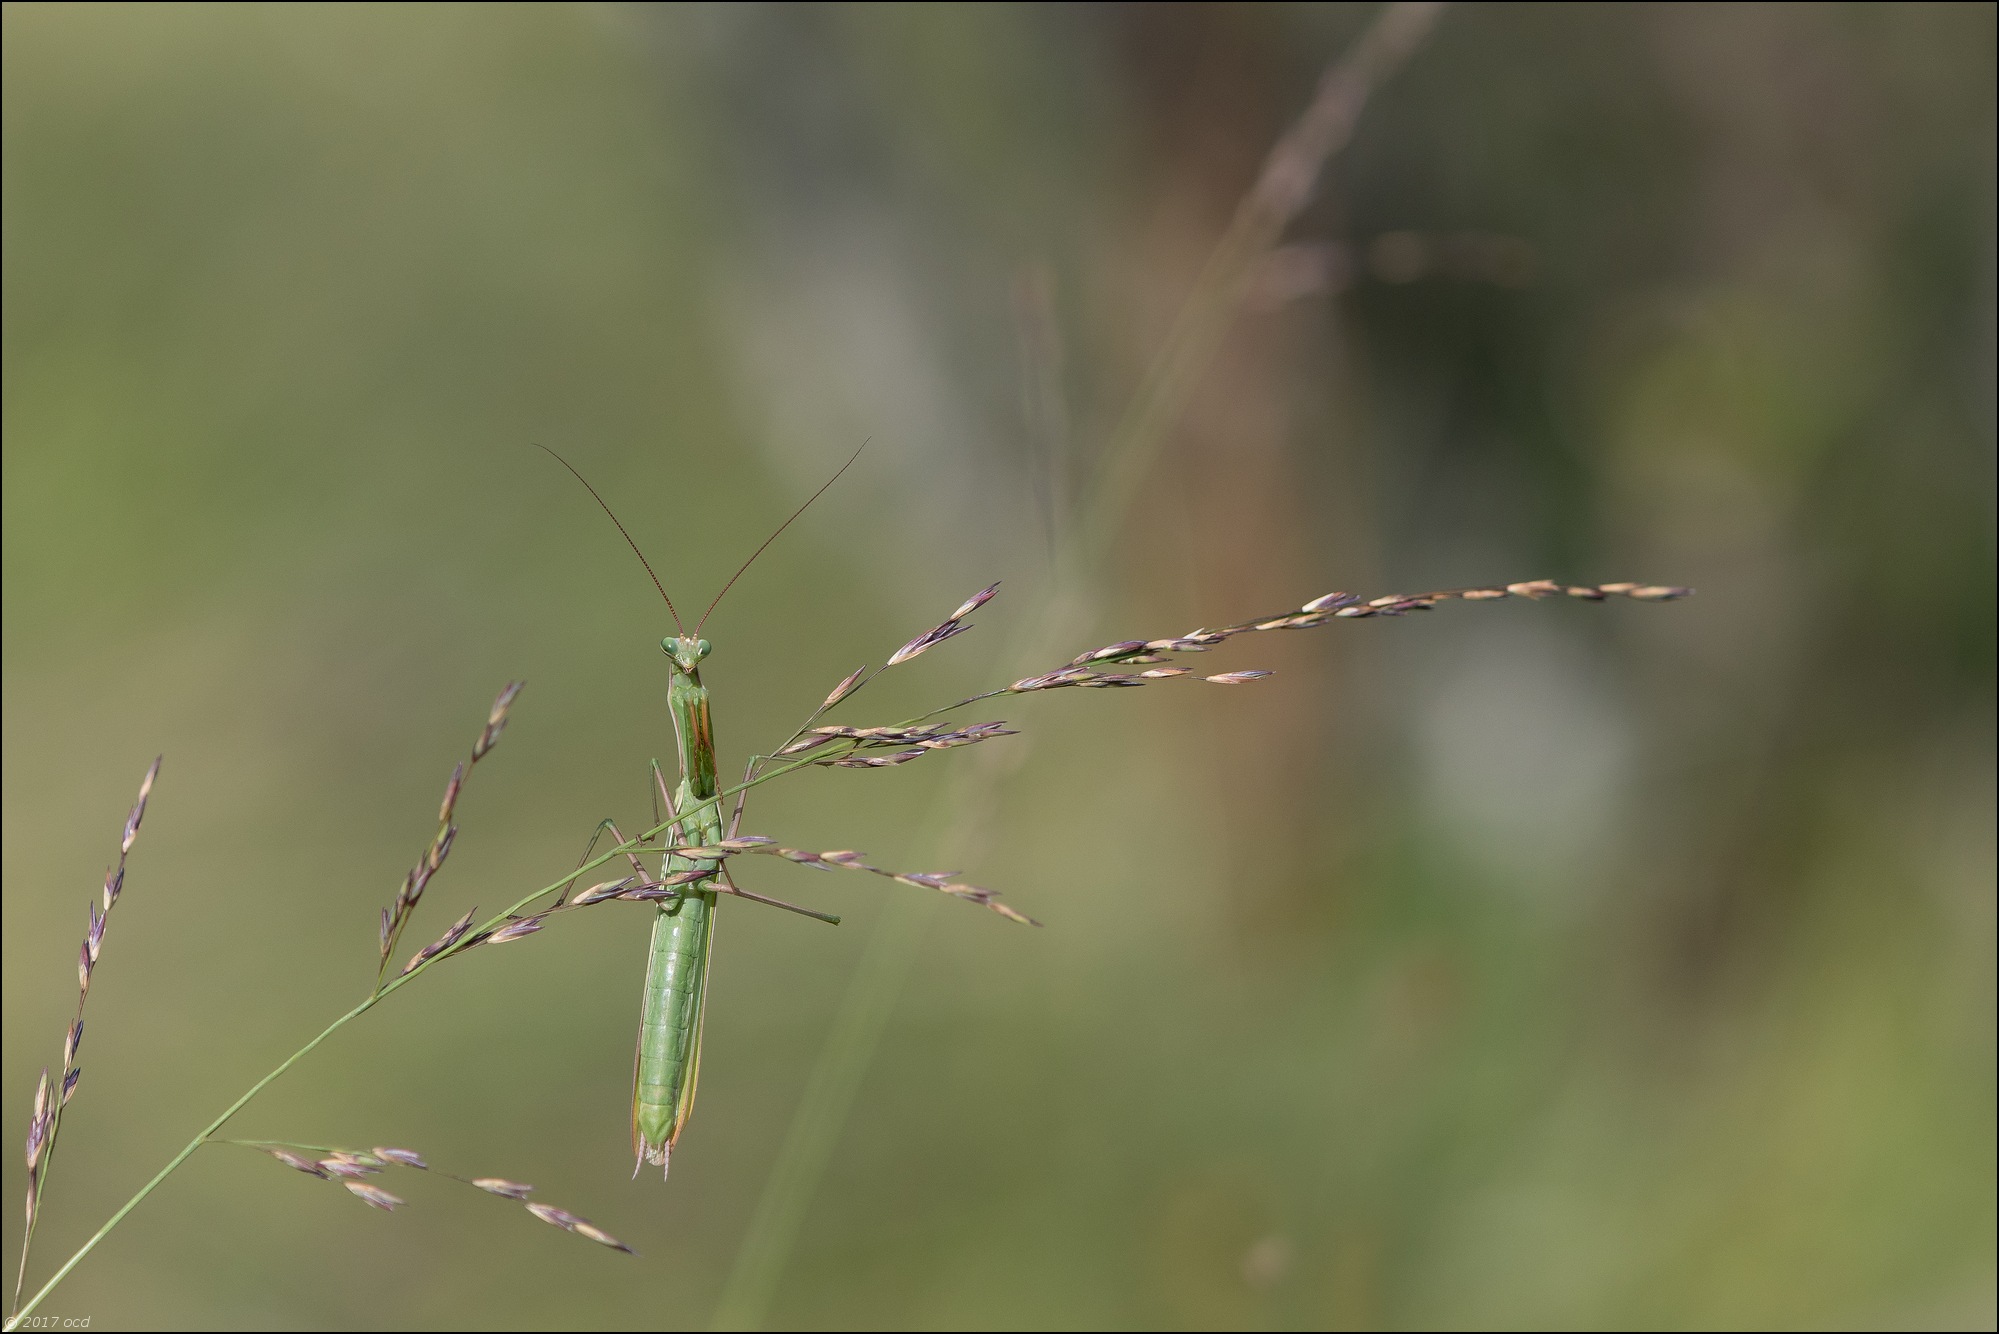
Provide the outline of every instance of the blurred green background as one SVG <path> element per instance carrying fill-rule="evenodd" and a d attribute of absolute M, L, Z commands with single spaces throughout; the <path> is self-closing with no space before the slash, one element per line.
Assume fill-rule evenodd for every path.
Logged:
<path fill-rule="evenodd" d="M 1038 933 L 886 883 L 753 863 L 744 884 L 848 915 L 840 930 L 739 905 L 719 928 L 701 1105 L 668 1184 L 626 1181 L 628 1083 L 646 913 L 611 906 L 438 971 L 332 1041 L 238 1119 L 241 1135 L 420 1148 L 445 1167 L 517 1177 L 637 1245 L 637 1262 L 556 1234 L 504 1202 L 417 1178 L 393 1217 L 241 1149 L 208 1149 L 133 1216 L 42 1309 L 104 1327 L 693 1327 L 708 1323 L 850 975 L 887 915 L 922 911 L 920 948 L 767 1308 L 775 1327 L 1986 1326 L 1994 1323 L 1994 9 L 1989 6 L 1491 6 L 1455 9 L 1367 111 L 1156 456 L 1082 602 L 1093 628 L 1068 650 L 1270 612 L 1338 587 L 1368 594 L 1540 577 L 1695 584 L 1678 605 L 1500 604 L 1239 641 L 1200 665 L 1278 668 L 1271 682 L 998 700 L 1017 726 L 963 869 L 1049 924 Z M 836 680 L 1002 578 L 978 628 L 856 700 L 853 722 L 881 721 L 1005 677 L 1107 434 L 1269 145 L 1376 10 L 1353 6 L 593 6 L 8 6 L 5 11 L 4 1116 L 18 1130 L 73 1002 L 73 948 L 141 770 L 168 757 L 107 945 L 33 1271 L 43 1277 L 207 1118 L 367 987 L 378 909 L 429 835 L 440 786 L 506 679 L 528 681 L 503 745 L 476 773 L 410 947 L 474 902 L 493 910 L 566 866 L 599 816 L 642 821 L 645 760 L 667 753 L 661 607 L 611 527 L 531 441 L 562 449 L 622 512 L 685 611 L 696 608 L 864 437 L 862 462 L 747 575 L 708 627 L 723 766 L 783 737 Z M 886 773 L 819 771 L 766 790 L 745 828 L 924 868 L 957 752 Z"/>

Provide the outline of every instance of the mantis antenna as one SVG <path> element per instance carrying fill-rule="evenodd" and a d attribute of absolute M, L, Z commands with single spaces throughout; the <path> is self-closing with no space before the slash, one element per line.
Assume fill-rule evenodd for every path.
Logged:
<path fill-rule="evenodd" d="M 670 599 L 644 555 L 616 515 L 583 475 L 554 450 L 537 443 L 536 447 L 544 450 L 582 483 L 611 520 L 639 559 L 661 595 L 674 619 L 676 630 L 684 636 L 684 628 Z"/>
<path fill-rule="evenodd" d="M 730 578 L 706 609 L 697 623 L 695 634 L 697 638 L 708 617 L 737 580 L 776 538 L 812 504 L 829 489 L 860 455 L 869 442 L 867 438 L 834 475 L 770 535 Z"/>

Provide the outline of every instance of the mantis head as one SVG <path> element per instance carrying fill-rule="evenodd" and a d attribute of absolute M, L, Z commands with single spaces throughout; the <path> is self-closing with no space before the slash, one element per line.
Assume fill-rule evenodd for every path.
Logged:
<path fill-rule="evenodd" d="M 661 641 L 661 647 L 679 671 L 691 673 L 711 651 L 712 645 L 704 638 L 698 639 L 684 636 L 668 637 Z"/>

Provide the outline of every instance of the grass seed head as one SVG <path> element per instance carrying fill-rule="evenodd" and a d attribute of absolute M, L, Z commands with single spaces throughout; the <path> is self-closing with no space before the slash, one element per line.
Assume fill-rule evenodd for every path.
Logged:
<path fill-rule="evenodd" d="M 629 1255 L 636 1255 L 635 1250 L 610 1234 L 584 1220 L 579 1220 L 573 1229 L 576 1234 L 596 1243 Z"/>
<path fill-rule="evenodd" d="M 524 938 L 540 930 L 545 922 L 545 914 L 512 920 L 493 932 L 486 939 L 484 943 L 507 943 Z"/>
<path fill-rule="evenodd" d="M 524 682 L 514 681 L 508 684 L 497 697 L 489 713 L 488 727 L 500 727 L 505 725 L 513 701 L 524 686 Z"/>
<path fill-rule="evenodd" d="M 878 768 L 895 766 L 921 757 L 927 753 L 924 749 L 911 749 L 886 755 L 874 756 L 850 755 L 833 759 L 818 761 L 814 763 L 830 767 L 867 768 Z"/>
<path fill-rule="evenodd" d="M 440 806 L 439 821 L 440 825 L 448 825 L 454 810 L 456 801 L 462 788 L 466 764 L 462 761 L 457 764 L 449 781 Z"/>
<path fill-rule="evenodd" d="M 826 698 L 820 709 L 821 713 L 830 709 L 853 692 L 859 686 L 867 669 L 865 664 L 843 679 Z"/>
<path fill-rule="evenodd" d="M 953 622 L 960 620 L 982 606 L 994 596 L 1000 585 L 997 581 L 960 605 L 947 620 Z"/>
<path fill-rule="evenodd" d="M 534 1203 L 524 1205 L 531 1214 L 545 1222 L 584 1237 L 597 1243 L 630 1254 L 636 1254 L 631 1248 L 609 1234 L 596 1227 L 586 1219 L 550 1205 Z"/>
<path fill-rule="evenodd" d="M 134 842 L 144 814 L 151 790 L 164 758 L 159 755 L 148 769 L 143 779 L 137 800 L 128 817 L 121 841 L 121 857 L 129 852 Z"/>
<path fill-rule="evenodd" d="M 524 1199 L 534 1191 L 533 1186 L 501 1178 L 480 1178 L 472 1180 L 470 1184 L 479 1189 L 499 1196 L 520 1200 Z"/>
<path fill-rule="evenodd" d="M 476 911 L 476 905 L 454 923 L 439 939 L 426 946 L 410 959 L 401 972 L 406 975 L 430 960 L 455 946 L 469 930 Z"/>
<path fill-rule="evenodd" d="M 449 853 L 457 832 L 456 825 L 447 825 L 433 842 L 426 854 L 426 865 L 430 873 L 434 874 L 442 865 Z"/>
<path fill-rule="evenodd" d="M 279 1162 L 300 1172 L 325 1180 L 330 1175 L 319 1162 L 282 1148 L 271 1146 L 260 1146 L 268 1154 Z"/>
<path fill-rule="evenodd" d="M 357 1180 L 345 1180 L 342 1184 L 354 1195 L 368 1205 L 382 1210 L 391 1212 L 405 1203 L 403 1199 L 370 1184 Z"/>
<path fill-rule="evenodd" d="M 666 887 L 657 881 L 647 881 L 626 890 L 621 894 L 613 896 L 625 901 L 657 902 L 684 897 L 680 890 Z"/>
<path fill-rule="evenodd" d="M 890 657 L 886 665 L 894 666 L 910 660 L 940 643 L 971 628 L 952 621 L 947 621 L 911 640 Z"/>
<path fill-rule="evenodd" d="M 383 1160 L 407 1167 L 427 1170 L 428 1164 L 417 1151 L 399 1148 L 377 1146 L 372 1149 L 372 1154 Z"/>
<path fill-rule="evenodd" d="M 50 1104 L 51 1088 L 48 1070 L 44 1068 L 39 1079 L 32 1107 L 30 1128 L 26 1148 L 26 1163 L 29 1170 L 34 1171 L 45 1145 L 47 1132 L 52 1119 Z"/>
<path fill-rule="evenodd" d="M 570 901 L 577 906 L 586 906 L 619 897 L 621 893 L 633 884 L 631 876 L 620 880 L 604 882 L 590 887 Z"/>
<path fill-rule="evenodd" d="M 475 745 L 471 758 L 475 763 L 493 748 L 506 724 L 509 712 L 514 699 L 523 687 L 523 682 L 515 681 L 508 684 L 497 697 L 489 713 L 488 722 Z"/>

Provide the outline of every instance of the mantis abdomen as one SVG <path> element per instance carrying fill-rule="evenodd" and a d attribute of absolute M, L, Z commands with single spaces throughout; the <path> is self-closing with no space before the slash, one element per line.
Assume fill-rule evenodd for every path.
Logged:
<path fill-rule="evenodd" d="M 700 1032 L 715 898 L 711 892 L 695 892 L 660 909 L 655 917 L 639 1039 L 634 1118 L 640 1153 L 663 1166 L 667 1151 L 691 1113 L 698 1070 Z"/>

